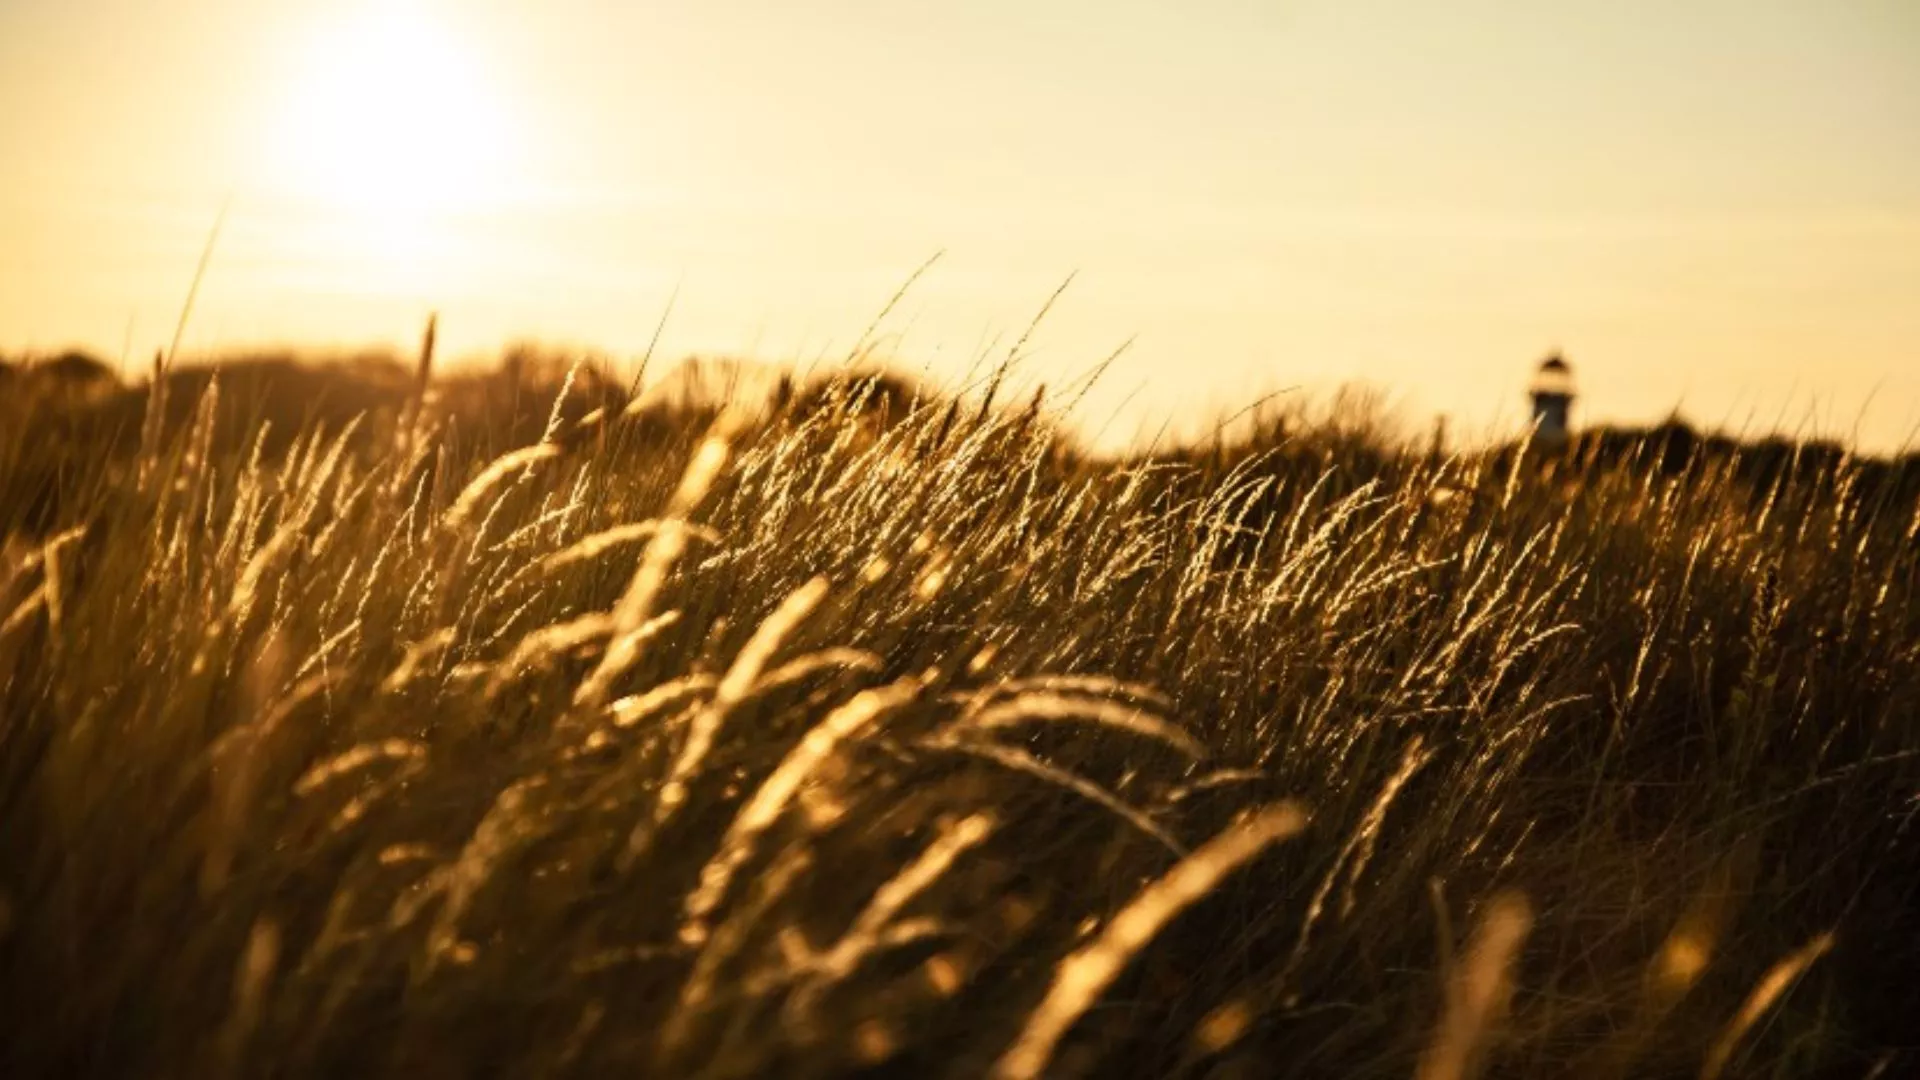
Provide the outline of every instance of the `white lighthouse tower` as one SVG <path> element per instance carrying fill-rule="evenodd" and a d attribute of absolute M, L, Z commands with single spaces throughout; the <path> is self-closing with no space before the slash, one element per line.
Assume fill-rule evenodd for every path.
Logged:
<path fill-rule="evenodd" d="M 1541 363 L 1529 388 L 1536 442 L 1554 446 L 1564 445 L 1570 434 L 1570 409 L 1575 396 L 1571 368 L 1556 351 Z"/>

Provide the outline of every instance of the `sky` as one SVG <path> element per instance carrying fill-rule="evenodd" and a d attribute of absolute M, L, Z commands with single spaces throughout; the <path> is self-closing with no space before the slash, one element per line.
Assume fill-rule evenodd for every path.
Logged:
<path fill-rule="evenodd" d="M 1058 285 L 1073 279 L 1023 348 L 1023 377 L 1060 386 L 1126 346 L 1079 408 L 1083 429 L 1108 441 L 1204 425 L 1268 393 L 1320 399 L 1342 384 L 1374 388 L 1414 431 L 1444 413 L 1454 434 L 1509 434 L 1524 423 L 1527 376 L 1549 350 L 1564 350 L 1580 386 L 1575 423 L 1653 422 L 1675 410 L 1706 426 L 1828 434 L 1889 451 L 1920 429 L 1920 4 L 1909 0 L 1451 0 L 968 0 L 700 0 L 0 0 L 0 352 L 85 347 L 136 366 L 169 341 L 214 222 L 223 221 L 182 346 L 186 356 L 267 344 L 409 347 L 432 310 L 451 352 L 476 354 L 528 339 L 637 357 L 672 304 L 658 349 L 817 365 L 842 359 L 913 269 L 940 253 L 877 333 L 899 365 L 948 384 L 1008 351 Z"/>

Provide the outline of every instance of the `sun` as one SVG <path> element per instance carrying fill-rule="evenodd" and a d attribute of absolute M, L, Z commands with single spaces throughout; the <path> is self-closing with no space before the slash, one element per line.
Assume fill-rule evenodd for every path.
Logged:
<path fill-rule="evenodd" d="M 274 125 L 270 168 L 273 188 L 331 214 L 352 214 L 371 227 L 404 228 L 424 215 L 485 210 L 507 195 L 512 137 L 509 111 L 487 69 L 453 27 L 418 5 L 391 3 L 360 7 L 344 18 L 307 35 L 291 67 L 287 91 Z"/>

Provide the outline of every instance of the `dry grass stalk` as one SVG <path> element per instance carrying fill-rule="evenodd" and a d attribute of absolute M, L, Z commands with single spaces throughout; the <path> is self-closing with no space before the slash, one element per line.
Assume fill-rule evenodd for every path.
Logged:
<path fill-rule="evenodd" d="M 1196 739 L 1173 723 L 1139 709 L 1105 700 L 1054 693 L 1029 691 L 971 713 L 960 724 L 978 730 L 992 730 L 1014 727 L 1033 721 L 1085 721 L 1158 741 L 1196 761 L 1208 756 L 1206 748 Z"/>
<path fill-rule="evenodd" d="M 494 697 L 523 672 L 557 656 L 562 656 L 582 646 L 609 636 L 614 632 L 615 624 L 610 614 L 593 613 L 542 627 L 525 634 L 507 657 L 495 665 L 485 691 L 489 698 Z"/>
<path fill-rule="evenodd" d="M 144 405 L 139 457 L 138 484 L 143 489 L 147 488 L 157 468 L 166 404 L 169 368 L 167 354 L 157 350 L 152 362 Z"/>
<path fill-rule="evenodd" d="M 668 504 L 664 517 L 683 518 L 703 502 L 713 483 L 725 466 L 730 454 L 728 434 L 739 420 L 727 413 L 715 422 L 715 432 L 703 440 L 690 462 Z"/>
<path fill-rule="evenodd" d="M 426 762 L 424 758 L 407 757 L 399 759 L 399 765 L 390 775 L 360 790 L 339 809 L 328 823 L 328 832 L 340 832 L 359 822 L 374 805 L 391 795 L 404 790 L 409 782 L 425 770 Z"/>
<path fill-rule="evenodd" d="M 689 782 L 698 774 L 732 708 L 748 695 L 764 666 L 783 641 L 825 596 L 828 586 L 824 578 L 815 578 L 788 595 L 774 612 L 765 619 L 737 655 L 716 688 L 713 699 L 692 717 L 685 741 L 657 795 L 653 814 L 634 828 L 622 858 L 622 865 L 632 865 L 657 831 L 687 799 Z"/>
<path fill-rule="evenodd" d="M 396 693 L 411 683 L 417 676 L 427 660 L 452 645 L 456 637 L 456 630 L 451 627 L 444 627 L 407 647 L 400 662 L 382 682 L 380 688 L 382 693 Z"/>
<path fill-rule="evenodd" d="M 1531 906 L 1523 895 L 1509 892 L 1494 895 L 1477 925 L 1460 965 L 1450 979 L 1444 1012 L 1416 1071 L 1417 1080 L 1462 1080 L 1477 1075 L 1489 1041 L 1505 1010 L 1512 985 L 1512 966 L 1533 922 Z"/>
<path fill-rule="evenodd" d="M 452 530 L 464 527 L 479 504 L 492 489 L 517 470 L 526 469 L 557 456 L 560 452 L 558 447 L 550 443 L 541 443 L 508 452 L 493 461 L 462 489 L 442 519 L 444 525 Z"/>
<path fill-rule="evenodd" d="M 612 703 L 608 708 L 614 726 L 620 728 L 631 727 L 688 698 L 712 689 L 717 685 L 717 680 L 711 676 L 696 675 L 677 678 L 661 684 L 641 694 L 626 696 Z"/>
<path fill-rule="evenodd" d="M 1217 835 L 1147 886 L 1102 928 L 1097 937 L 1061 962 L 1048 993 L 1030 1015 L 1017 1040 L 996 1063 L 991 1074 L 998 1080 L 1028 1080 L 1043 1075 L 1061 1039 L 1100 997 L 1131 960 L 1172 919 L 1216 888 L 1226 877 L 1272 845 L 1298 835 L 1307 825 L 1307 814 L 1294 803 L 1282 803 L 1263 808 Z"/>
<path fill-rule="evenodd" d="M 458 935 L 460 922 L 470 904 L 504 857 L 539 834 L 552 823 L 532 810 L 533 795 L 547 785 L 545 777 L 535 776 L 515 782 L 500 793 L 457 857 L 440 875 L 439 890 L 443 895 L 442 906 L 426 937 L 422 971 L 429 975 L 449 959 L 456 960 L 465 953 Z"/>
<path fill-rule="evenodd" d="M 845 934 L 814 961 L 809 977 L 795 991 L 786 1008 L 789 1023 L 804 1029 L 811 1026 L 819 998 L 832 984 L 848 979 L 868 956 L 882 948 L 916 940 L 940 931 L 938 925 L 921 926 L 895 920 L 908 904 L 942 878 L 962 855 L 983 843 L 997 826 L 993 815 L 982 812 L 943 825 L 935 839 L 914 860 L 906 864 L 876 892 Z"/>
<path fill-rule="evenodd" d="M 669 679 L 643 694 L 631 694 L 607 706 L 607 712 L 612 718 L 612 727 L 628 728 L 698 694 L 704 694 L 719 684 L 717 679 L 709 675 L 686 675 Z"/>
<path fill-rule="evenodd" d="M 1095 675 L 1043 675 L 1005 679 L 990 684 L 973 693 L 969 699 L 969 712 L 984 708 L 1001 698 L 1035 692 L 1062 694 L 1079 694 L 1130 699 L 1163 708 L 1171 708 L 1171 702 L 1159 689 L 1144 684 Z"/>
<path fill-rule="evenodd" d="M 954 752 L 982 759 L 1036 779 L 1100 806 L 1159 843 L 1175 856 L 1184 857 L 1188 854 L 1186 846 L 1165 828 L 1141 811 L 1098 784 L 1078 774 L 1047 763 L 1020 749 L 986 741 L 940 738 L 921 743 L 929 749 Z"/>
<path fill-rule="evenodd" d="M 783 849 L 764 872 L 753 879 L 751 896 L 716 927 L 703 943 L 662 1032 L 659 1044 L 662 1058 L 674 1058 L 688 1046 L 696 1026 L 715 999 L 723 972 L 741 953 L 750 938 L 802 874 L 813 866 L 813 858 L 807 847 L 796 845 Z"/>
<path fill-rule="evenodd" d="M 586 710 L 596 710 L 603 704 L 613 685 L 635 662 L 646 639 L 644 629 L 652 608 L 669 572 L 684 550 L 685 531 L 679 522 L 665 522 L 647 546 L 634 575 L 613 612 L 614 635 L 598 664 L 577 688 L 573 700 L 574 706 Z"/>
<path fill-rule="evenodd" d="M 1641 975 L 1641 992 L 1632 1017 L 1595 1055 L 1587 1075 L 1595 1078 L 1633 1076 L 1633 1065 L 1678 1004 L 1693 990 L 1713 959 L 1729 902 L 1742 893 L 1738 880 L 1743 862 L 1737 855 L 1714 872 L 1685 909 Z"/>
<path fill-rule="evenodd" d="M 655 519 L 616 526 L 587 536 L 542 560 L 543 569 L 554 570 L 594 559 L 606 552 L 627 544 L 651 539 L 661 530 L 663 523 Z M 681 527 L 689 537 L 696 537 L 711 543 L 719 543 L 721 538 L 718 533 L 708 528 L 682 523 Z"/>
<path fill-rule="evenodd" d="M 1767 1012 L 1774 1006 L 1813 963 L 1830 950 L 1834 942 L 1834 934 L 1829 932 L 1821 934 L 1771 967 L 1751 991 L 1733 1018 L 1712 1045 L 1701 1071 L 1701 1080 L 1714 1080 L 1723 1074 L 1746 1035 Z"/>
<path fill-rule="evenodd" d="M 1359 878 L 1369 860 L 1388 809 L 1407 780 L 1432 757 L 1423 747 L 1423 740 L 1417 734 L 1409 741 L 1398 767 L 1383 786 L 1360 823 L 1346 841 L 1309 901 L 1295 945 L 1278 981 L 1285 986 L 1307 956 L 1313 932 L 1340 877 L 1346 875 L 1347 886 L 1340 908 L 1341 919 L 1351 917 Z"/>
<path fill-rule="evenodd" d="M 741 701 L 748 695 L 768 662 L 784 641 L 827 595 L 830 586 L 824 577 L 815 577 L 788 595 L 776 609 L 759 626 L 731 663 L 716 691 L 717 702 L 727 706 Z"/>
<path fill-rule="evenodd" d="M 1201 1056 L 1218 1054 L 1240 1040 L 1252 1027 L 1255 1017 L 1254 1009 L 1246 999 L 1237 997 L 1214 1008 L 1195 1026 L 1188 1040 L 1193 1052 Z"/>
<path fill-rule="evenodd" d="M 248 664 L 240 687 L 239 722 L 222 734 L 206 750 L 208 794 L 204 828 L 205 836 L 199 867 L 198 886 L 203 900 L 224 889 L 264 772 L 272 762 L 271 742 L 281 725 L 298 707 L 329 685 L 327 676 L 312 676 L 298 684 L 285 696 L 275 700 L 288 663 L 286 646 L 277 638 L 270 638 L 260 646 Z"/>
<path fill-rule="evenodd" d="M 387 739 L 360 744 L 311 768 L 296 781 L 293 790 L 296 796 L 305 797 L 336 778 L 375 762 L 390 759 L 424 759 L 427 753 L 426 746 L 418 742 L 399 739 Z"/>
<path fill-rule="evenodd" d="M 751 690 L 752 695 L 761 695 L 800 681 L 820 672 L 838 669 L 871 673 L 881 671 L 885 665 L 879 656 L 865 650 L 841 648 L 829 648 L 795 658 L 766 673 L 756 680 Z"/>
<path fill-rule="evenodd" d="M 245 1075 L 244 1064 L 248 1045 L 259 1026 L 266 1007 L 266 998 L 279 961 L 281 946 L 281 931 L 274 921 L 261 917 L 254 922 L 234 974 L 231 1007 L 219 1040 L 219 1055 L 222 1073 L 233 1076 Z"/>
<path fill-rule="evenodd" d="M 4 621 L 0 621 L 0 640 L 27 623 L 35 613 L 46 604 L 49 591 L 44 581 L 16 606 Z"/>
<path fill-rule="evenodd" d="M 1346 868 L 1347 883 L 1341 901 L 1340 914 L 1342 919 L 1351 917 L 1357 901 L 1357 889 L 1362 875 L 1371 859 L 1388 811 L 1397 796 L 1411 777 L 1432 759 L 1433 753 L 1426 749 L 1422 737 L 1417 735 L 1409 740 L 1399 765 L 1383 787 L 1355 832 L 1354 846 Z"/>
<path fill-rule="evenodd" d="M 64 609 L 64 597 L 60 559 L 61 543 L 49 543 L 42 550 L 43 583 L 41 589 L 50 637 L 58 641 L 62 625 Z"/>
<path fill-rule="evenodd" d="M 568 369 L 551 407 L 549 417 L 540 440 L 543 445 L 552 443 L 562 423 L 564 404 L 572 388 L 584 361 L 576 360 Z"/>
<path fill-rule="evenodd" d="M 922 689 L 919 680 L 910 677 L 877 689 L 864 691 L 834 710 L 800 740 L 737 815 L 714 856 L 701 872 L 698 884 L 684 901 L 681 941 L 697 947 L 708 935 L 707 920 L 720 904 L 739 868 L 752 856 L 760 837 L 771 827 L 809 776 L 842 742 L 858 734 L 888 712 L 911 700 Z"/>
<path fill-rule="evenodd" d="M 1177 804 L 1208 793 L 1237 785 L 1257 783 L 1272 779 L 1268 773 L 1260 769 L 1226 768 L 1212 771 L 1172 789 L 1165 798 L 1168 804 Z"/>

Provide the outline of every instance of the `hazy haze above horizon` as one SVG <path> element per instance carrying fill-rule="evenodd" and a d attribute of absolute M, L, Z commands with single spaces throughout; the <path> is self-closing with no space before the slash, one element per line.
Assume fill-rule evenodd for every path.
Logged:
<path fill-rule="evenodd" d="M 531 339 L 637 354 L 677 289 L 661 349 L 801 362 L 843 355 L 895 288 L 934 251 L 946 252 L 881 329 L 886 351 L 943 379 L 1006 349 L 1068 273 L 1079 275 L 1030 342 L 1026 379 L 1063 383 L 1135 338 L 1084 407 L 1089 425 L 1129 434 L 1171 417 L 1184 426 L 1287 386 L 1320 393 L 1352 381 L 1383 389 L 1412 424 L 1441 411 L 1463 432 L 1517 429 L 1530 367 L 1551 348 L 1565 350 L 1583 390 L 1577 420 L 1647 422 L 1677 406 L 1698 423 L 1857 434 L 1872 450 L 1899 446 L 1920 423 L 1920 4 L 1904 0 L 1505 3 L 1293 0 L 707 3 L 0 0 L 0 352 L 70 346 L 141 357 L 167 342 L 209 229 L 225 202 L 228 216 L 185 341 L 186 353 L 261 343 L 410 345 L 432 309 L 454 353 Z"/>

